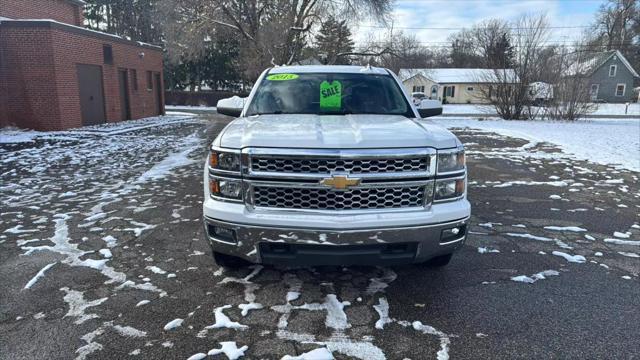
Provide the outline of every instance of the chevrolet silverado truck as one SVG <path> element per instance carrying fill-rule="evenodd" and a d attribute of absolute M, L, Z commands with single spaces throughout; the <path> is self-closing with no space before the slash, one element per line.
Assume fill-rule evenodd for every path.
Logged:
<path fill-rule="evenodd" d="M 467 172 L 463 145 L 451 132 L 422 118 L 442 113 L 441 103 L 426 99 L 416 107 L 396 76 L 387 69 L 365 66 L 285 66 L 267 69 L 261 75 L 247 98 L 222 99 L 218 104 L 217 113 L 238 117 L 224 128 L 211 145 L 204 171 L 204 195 L 203 212 L 205 232 L 216 262 L 223 267 L 236 267 L 243 263 L 261 263 L 291 266 L 338 265 L 392 265 L 416 263 L 444 266 L 465 241 L 471 206 L 466 197 Z"/>

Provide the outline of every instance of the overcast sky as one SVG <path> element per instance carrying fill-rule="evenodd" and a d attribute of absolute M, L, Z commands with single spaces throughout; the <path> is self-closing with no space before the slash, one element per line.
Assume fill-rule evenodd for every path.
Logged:
<path fill-rule="evenodd" d="M 392 16 L 394 28 L 409 33 L 417 35 L 422 43 L 445 42 L 450 34 L 458 30 L 440 29 L 402 29 L 409 27 L 421 27 L 450 28 L 469 27 L 483 20 L 494 18 L 513 20 L 525 14 L 532 13 L 546 13 L 552 26 L 560 26 L 567 27 L 588 25 L 593 19 L 595 13 L 604 0 L 397 0 Z M 354 25 L 353 31 L 357 44 L 373 36 L 378 37 L 387 31 L 370 27 L 380 25 L 370 21 L 362 21 Z M 584 29 L 580 28 L 570 29 L 553 29 L 551 33 L 551 41 L 569 41 L 575 39 Z"/>

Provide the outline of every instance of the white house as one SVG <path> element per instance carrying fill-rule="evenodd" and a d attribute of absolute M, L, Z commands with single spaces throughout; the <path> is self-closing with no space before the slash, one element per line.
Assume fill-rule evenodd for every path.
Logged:
<path fill-rule="evenodd" d="M 490 85 L 498 82 L 495 69 L 452 68 L 434 68 L 432 69 L 400 69 L 399 76 L 405 88 L 409 92 L 424 92 L 428 98 L 440 100 L 447 103 L 457 104 L 478 103 L 487 103 L 482 94 L 490 91 Z M 512 77 L 515 78 L 515 72 L 511 69 L 498 70 L 505 74 L 504 78 Z"/>

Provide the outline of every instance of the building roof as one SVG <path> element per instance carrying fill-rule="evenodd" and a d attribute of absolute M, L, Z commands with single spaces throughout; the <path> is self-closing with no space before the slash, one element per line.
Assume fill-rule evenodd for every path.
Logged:
<path fill-rule="evenodd" d="M 75 5 L 82 6 L 86 5 L 86 2 L 82 0 L 66 0 L 66 1 Z"/>
<path fill-rule="evenodd" d="M 635 77 L 640 77 L 639 75 L 620 51 L 616 50 L 610 50 L 610 51 L 590 53 L 583 55 L 580 59 L 569 66 L 566 72 L 566 75 L 573 76 L 577 75 L 588 76 L 592 74 L 602 66 L 614 56 L 616 56 L 631 73 Z"/>
<path fill-rule="evenodd" d="M 367 66 L 336 65 L 335 65 L 294 65 L 290 66 L 278 66 L 269 70 L 269 74 L 292 73 L 359 73 L 382 74 L 388 74 L 388 70 L 383 68 Z"/>
<path fill-rule="evenodd" d="M 99 31 L 85 28 L 65 23 L 50 19 L 9 19 L 0 21 L 0 26 L 13 27 L 23 27 L 27 28 L 32 27 L 44 27 L 57 29 L 102 39 L 115 41 L 131 45 L 138 46 L 158 51 L 162 51 L 162 47 L 147 43 L 130 40 L 120 36 Z"/>
<path fill-rule="evenodd" d="M 426 68 L 424 69 L 400 69 L 399 76 L 403 82 L 415 76 L 420 75 L 436 83 L 442 84 L 445 83 L 489 83 L 496 82 L 496 71 L 503 72 L 507 78 L 517 78 L 513 69 L 489 69 L 467 68 Z"/>

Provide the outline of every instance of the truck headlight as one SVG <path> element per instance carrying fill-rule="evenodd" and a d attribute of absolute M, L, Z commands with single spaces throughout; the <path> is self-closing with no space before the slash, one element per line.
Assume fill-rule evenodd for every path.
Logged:
<path fill-rule="evenodd" d="M 457 179 L 445 179 L 436 181 L 434 195 L 434 201 L 443 200 L 454 199 L 460 197 L 464 195 L 465 189 L 465 178 L 459 178 Z"/>
<path fill-rule="evenodd" d="M 209 181 L 209 185 L 210 193 L 212 196 L 236 200 L 240 200 L 242 197 L 242 181 L 237 179 L 232 179 L 216 177 L 210 176 Z"/>
<path fill-rule="evenodd" d="M 211 149 L 209 156 L 209 165 L 212 169 L 221 170 L 227 171 L 240 172 L 241 160 L 241 154 L 238 152 L 234 152 L 220 151 L 216 149 Z"/>
<path fill-rule="evenodd" d="M 452 151 L 451 150 L 439 151 L 437 157 L 437 174 L 459 171 L 463 170 L 465 167 L 465 154 L 464 149 L 459 148 Z"/>

